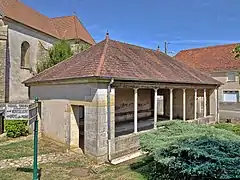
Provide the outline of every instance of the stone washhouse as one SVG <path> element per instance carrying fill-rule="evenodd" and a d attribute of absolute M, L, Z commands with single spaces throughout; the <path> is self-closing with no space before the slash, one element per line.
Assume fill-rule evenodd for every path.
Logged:
<path fill-rule="evenodd" d="M 220 85 L 220 83 L 209 76 L 199 71 L 193 69 L 157 50 L 153 50 L 113 40 L 107 35 L 104 40 L 87 50 L 75 55 L 71 58 L 25 81 L 25 85 L 29 87 L 29 98 L 32 99 L 37 96 L 40 100 L 41 134 L 64 144 L 71 148 L 81 148 L 85 154 L 100 163 L 112 160 L 125 155 L 139 151 L 139 132 L 157 128 L 157 121 L 178 119 L 185 121 L 214 122 L 218 121 L 218 105 L 217 90 Z M 201 108 L 197 101 L 202 98 Z M 159 112 L 159 105 L 163 106 L 160 114 Z"/>

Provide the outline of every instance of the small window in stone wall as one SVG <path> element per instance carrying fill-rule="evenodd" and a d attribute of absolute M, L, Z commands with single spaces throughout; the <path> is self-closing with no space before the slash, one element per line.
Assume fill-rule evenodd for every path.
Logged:
<path fill-rule="evenodd" d="M 30 69 L 30 44 L 28 42 L 24 41 L 21 45 L 21 68 Z"/>
<path fill-rule="evenodd" d="M 228 72 L 227 75 L 227 81 L 235 82 L 236 80 L 236 73 L 234 72 Z"/>

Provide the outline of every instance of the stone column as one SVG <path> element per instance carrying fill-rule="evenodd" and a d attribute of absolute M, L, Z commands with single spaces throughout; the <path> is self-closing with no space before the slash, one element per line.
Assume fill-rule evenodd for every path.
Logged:
<path fill-rule="evenodd" d="M 204 89 L 204 117 L 208 116 L 207 115 L 207 106 L 206 108 L 207 104 L 207 96 L 206 89 Z"/>
<path fill-rule="evenodd" d="M 154 89 L 154 129 L 158 128 L 157 127 L 157 96 L 158 92 L 157 94 L 158 90 L 159 89 Z"/>
<path fill-rule="evenodd" d="M 170 92 L 170 120 L 173 120 L 173 90 L 171 87 Z"/>
<path fill-rule="evenodd" d="M 187 120 L 186 119 L 186 89 L 183 89 L 183 121 Z"/>
<path fill-rule="evenodd" d="M 219 110 L 218 106 L 219 108 L 218 94 L 218 89 L 215 89 L 215 116 L 216 122 L 220 123 L 219 122 L 219 119 L 218 114 L 219 116 L 219 112 L 218 108 Z"/>
<path fill-rule="evenodd" d="M 194 94 L 194 118 L 196 121 L 197 117 L 197 89 L 194 89 L 195 93 Z"/>
<path fill-rule="evenodd" d="M 107 89 L 107 85 L 98 83 L 100 84 L 91 84 L 91 96 L 85 96 L 87 102 L 85 106 L 84 132 L 85 152 L 86 155 L 94 160 L 99 163 L 107 161 L 109 148 L 108 150 L 108 120 L 107 116 L 108 110 L 107 105 L 107 95 L 108 91 Z M 116 90 L 112 89 L 110 95 L 110 116 L 111 144 L 111 152 L 109 153 L 114 153 L 115 143 L 114 145 L 115 129 L 115 91 Z"/>
<path fill-rule="evenodd" d="M 137 118 L 137 114 L 138 102 L 138 88 L 134 88 L 134 133 L 137 133 L 138 129 L 137 131 L 138 124 L 137 126 L 138 123 L 137 120 L 138 122 Z"/>
<path fill-rule="evenodd" d="M 6 75 L 7 63 L 6 65 L 7 59 L 7 51 L 8 31 L 8 27 L 6 24 L 5 26 L 1 15 L 0 16 L 0 102 L 5 102 L 5 99 L 8 92 L 6 92 L 6 84 L 8 84 L 8 79 L 5 78 L 7 77 Z"/>

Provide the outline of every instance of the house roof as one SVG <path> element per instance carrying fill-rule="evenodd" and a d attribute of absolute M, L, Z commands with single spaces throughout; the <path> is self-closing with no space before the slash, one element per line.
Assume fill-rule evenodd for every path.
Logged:
<path fill-rule="evenodd" d="M 86 30 L 84 31 L 81 29 L 85 29 L 81 23 L 79 21 L 74 23 L 73 25 L 69 26 L 70 22 L 67 26 L 62 25 L 60 30 L 56 25 L 55 20 L 56 19 L 52 19 L 36 11 L 30 7 L 26 5 L 19 0 L 0 0 L 0 11 L 4 16 L 23 24 L 30 27 L 59 39 L 63 38 L 62 37 L 61 35 L 62 31 L 66 31 L 65 37 L 69 37 L 68 36 L 72 38 L 73 39 L 78 39 L 80 38 L 87 42 L 91 44 L 95 44 L 94 40 L 92 38 Z M 77 34 L 71 34 L 71 26 L 74 26 L 74 24 L 77 24 L 77 28 L 78 32 L 77 36 L 74 36 Z"/>
<path fill-rule="evenodd" d="M 235 70 L 239 70 L 240 68 L 240 61 L 235 59 L 235 57 L 233 53 L 232 54 L 233 49 L 238 45 L 236 44 L 229 44 L 225 45 L 221 45 L 208 47 L 192 49 L 180 51 L 175 57 L 178 61 L 184 62 L 186 64 L 191 67 L 196 68 L 202 71 L 208 72 L 208 73 L 216 71 Z"/>
<path fill-rule="evenodd" d="M 95 44 L 95 41 L 81 23 L 79 19 L 75 16 L 62 16 L 64 17 L 60 17 L 52 18 L 52 21 L 58 31 L 61 38 L 69 40 L 70 39 L 81 39 L 90 44 Z"/>
<path fill-rule="evenodd" d="M 182 83 L 205 84 L 212 84 L 216 85 L 220 83 L 207 75 L 201 72 L 189 67 L 182 63 L 173 59 L 172 57 L 168 56 L 161 52 L 113 40 L 110 40 L 107 36 L 107 38 L 89 49 L 73 56 L 69 59 L 62 62 L 48 69 L 25 81 L 24 84 L 29 84 L 39 82 L 44 82 L 77 78 L 95 77 L 106 78 L 112 78 L 128 80 L 153 81 L 160 82 Z"/>

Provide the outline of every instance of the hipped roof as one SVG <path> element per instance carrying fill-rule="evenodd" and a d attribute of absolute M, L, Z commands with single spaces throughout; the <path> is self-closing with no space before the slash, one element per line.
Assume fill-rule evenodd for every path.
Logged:
<path fill-rule="evenodd" d="M 182 63 L 163 53 L 158 51 L 113 40 L 107 38 L 89 49 L 73 56 L 69 59 L 62 62 L 48 69 L 25 81 L 24 83 L 28 85 L 28 84 L 40 82 L 64 80 L 69 79 L 93 77 L 125 79 L 129 80 L 152 81 L 160 82 L 181 83 L 206 84 L 217 85 L 220 83 L 207 75 L 199 71 L 189 67 Z"/>

